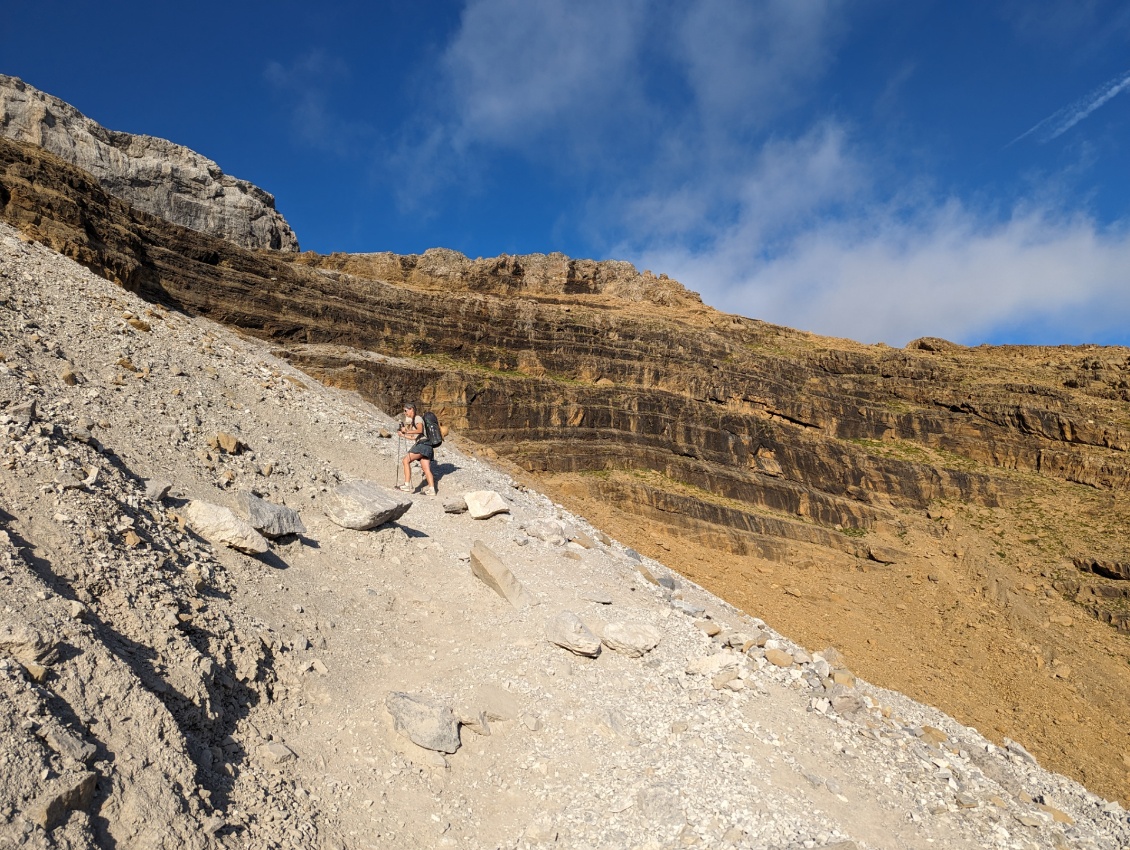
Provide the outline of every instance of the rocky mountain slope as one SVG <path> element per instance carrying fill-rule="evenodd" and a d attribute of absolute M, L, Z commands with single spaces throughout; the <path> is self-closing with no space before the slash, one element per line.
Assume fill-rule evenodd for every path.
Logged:
<path fill-rule="evenodd" d="M 106 191 L 147 212 L 192 229 L 223 238 L 247 248 L 263 248 L 298 251 L 298 241 L 289 225 L 276 209 L 273 196 L 250 183 L 223 173 L 216 163 L 187 148 L 159 138 L 109 130 L 89 119 L 68 103 L 40 91 L 17 78 L 0 74 L 0 136 L 42 147 L 94 176 Z"/>
<path fill-rule="evenodd" d="M 23 232 L 157 304 L 232 325 L 273 342 L 291 362 L 331 385 L 357 391 L 386 410 L 416 395 L 459 432 L 553 498 L 805 644 L 839 646 L 867 678 L 943 708 L 996 741 L 1019 740 L 1046 763 L 1110 797 L 1130 795 L 1130 706 L 1120 697 L 1130 689 L 1125 538 L 1128 350 L 1092 347 L 970 349 L 927 338 L 901 350 L 818 337 L 712 311 L 676 283 L 618 263 L 577 262 L 558 255 L 471 260 L 444 250 L 413 257 L 253 253 L 151 216 L 107 194 L 95 180 L 38 148 L 0 140 L 0 216 Z"/>
<path fill-rule="evenodd" d="M 831 648 L 798 646 L 750 611 L 745 614 L 469 453 L 478 449 L 452 435 L 437 452 L 438 497 L 394 492 L 397 448 L 390 419 L 355 393 L 321 386 L 258 342 L 208 320 L 144 300 L 0 223 L 0 695 L 0 847 L 561 847 L 914 848 L 1110 848 L 1130 843 L 1125 810 L 1038 766 L 1020 743 L 997 745 L 938 711 L 855 678 L 850 660 Z M 372 504 L 400 517 L 364 530 L 343 516 Z"/>

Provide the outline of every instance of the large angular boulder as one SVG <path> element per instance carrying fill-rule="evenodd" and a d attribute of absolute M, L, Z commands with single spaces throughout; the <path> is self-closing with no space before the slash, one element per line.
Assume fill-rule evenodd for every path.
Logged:
<path fill-rule="evenodd" d="M 240 492 L 238 497 L 240 505 L 246 514 L 250 525 L 266 537 L 273 539 L 292 534 L 304 534 L 306 529 L 297 512 L 287 507 L 273 504 L 249 492 Z"/>
<path fill-rule="evenodd" d="M 461 744 L 458 729 L 458 723 L 450 707 L 433 701 L 421 696 L 400 692 L 392 692 L 386 698 L 385 703 L 397 731 L 417 745 L 434 751 L 448 754 L 456 752 Z"/>
<path fill-rule="evenodd" d="M 411 507 L 412 501 L 406 497 L 397 495 L 372 481 L 356 480 L 339 486 L 329 493 L 323 506 L 326 516 L 337 525 L 354 530 L 368 530 L 398 519 Z"/>
<path fill-rule="evenodd" d="M 613 650 L 632 657 L 640 657 L 655 648 L 660 642 L 662 635 L 659 630 L 647 624 L 620 622 L 614 622 L 606 625 L 602 631 L 601 637 L 603 644 Z"/>
<path fill-rule="evenodd" d="M 247 554 L 262 554 L 269 550 L 269 542 L 248 523 L 240 518 L 228 508 L 198 500 L 192 500 L 182 510 L 182 515 L 187 526 L 195 533 L 214 544 L 222 544 Z"/>
<path fill-rule="evenodd" d="M 481 541 L 475 541 L 470 552 L 470 561 L 472 572 L 476 577 L 515 607 L 521 609 L 529 603 L 529 598 L 521 583 L 504 563 Z"/>
<path fill-rule="evenodd" d="M 601 642 L 580 620 L 573 612 L 565 610 L 558 614 L 547 623 L 546 630 L 547 640 L 577 655 L 594 657 L 600 653 Z"/>
<path fill-rule="evenodd" d="M 500 513 L 509 512 L 509 506 L 496 491 L 474 491 L 465 493 L 464 498 L 470 516 L 475 519 L 485 519 Z"/>

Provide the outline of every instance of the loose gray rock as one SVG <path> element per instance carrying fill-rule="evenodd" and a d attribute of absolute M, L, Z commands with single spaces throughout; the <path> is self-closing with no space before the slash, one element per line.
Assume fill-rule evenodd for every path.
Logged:
<path fill-rule="evenodd" d="M 229 508 L 193 499 L 182 510 L 182 514 L 188 527 L 205 539 L 215 544 L 222 544 L 239 551 L 251 554 L 261 554 L 269 551 L 269 545 L 266 539 L 249 524 L 237 516 Z"/>
<path fill-rule="evenodd" d="M 396 495 L 372 481 L 358 480 L 338 486 L 328 494 L 323 506 L 326 516 L 337 525 L 356 530 L 368 530 L 398 519 L 413 505 L 407 497 Z"/>
<path fill-rule="evenodd" d="M 423 697 L 401 692 L 391 692 L 385 700 L 385 705 L 393 719 L 396 730 L 417 745 L 441 753 L 455 753 L 460 747 L 458 724 L 450 707 L 433 702 Z"/>
<path fill-rule="evenodd" d="M 554 520 L 542 519 L 531 521 L 525 525 L 524 530 L 531 537 L 538 539 L 555 546 L 563 546 L 567 541 L 564 526 L 561 522 Z"/>
<path fill-rule="evenodd" d="M 602 631 L 601 638 L 602 642 L 611 649 L 631 657 L 640 657 L 655 648 L 662 638 L 662 634 L 656 629 L 649 625 L 636 623 L 614 622 L 606 625 Z"/>
<path fill-rule="evenodd" d="M 146 497 L 154 501 L 160 501 L 164 499 L 169 492 L 172 486 L 170 482 L 159 479 L 149 479 L 145 481 L 146 489 L 145 491 Z"/>
<path fill-rule="evenodd" d="M 1009 738 L 1004 738 L 1003 743 L 1006 750 L 1011 754 L 1033 765 L 1038 763 L 1036 758 L 1019 743 Z"/>
<path fill-rule="evenodd" d="M 547 623 L 546 632 L 547 640 L 575 654 L 590 657 L 594 657 L 600 653 L 601 642 L 580 620 L 576 614 L 566 610 L 559 613 Z"/>
<path fill-rule="evenodd" d="M 475 541 L 470 552 L 470 564 L 473 575 L 517 608 L 521 609 L 529 603 L 529 598 L 520 582 L 499 558 L 481 541 Z"/>
<path fill-rule="evenodd" d="M 475 519 L 485 519 L 500 513 L 509 513 L 509 507 L 499 494 L 493 491 L 474 491 L 463 494 L 470 516 Z"/>
<path fill-rule="evenodd" d="M 443 502 L 443 510 L 447 513 L 455 514 L 467 512 L 468 510 L 468 505 L 465 499 L 461 498 L 449 500 Z"/>
<path fill-rule="evenodd" d="M 18 425 L 26 427 L 37 419 L 37 415 L 36 402 L 33 400 L 13 406 L 8 412 L 8 420 Z"/>
<path fill-rule="evenodd" d="M 97 773 L 87 771 L 83 772 L 65 774 L 51 781 L 48 788 L 32 803 L 27 812 L 30 820 L 45 830 L 49 830 L 65 821 L 70 811 L 87 809 L 92 802 L 97 780 Z"/>
<path fill-rule="evenodd" d="M 283 743 L 275 741 L 264 745 L 259 748 L 259 753 L 263 760 L 270 764 L 280 764 L 297 758 L 296 753 Z"/>
<path fill-rule="evenodd" d="M 243 491 L 238 496 L 241 505 L 248 517 L 249 524 L 266 537 L 273 539 L 288 535 L 306 533 L 306 529 L 297 512 L 287 507 L 271 503 L 249 492 Z"/>

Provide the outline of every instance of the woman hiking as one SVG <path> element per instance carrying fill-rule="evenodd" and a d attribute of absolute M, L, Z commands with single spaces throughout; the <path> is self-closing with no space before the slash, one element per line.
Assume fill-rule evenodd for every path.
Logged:
<path fill-rule="evenodd" d="M 417 412 L 418 408 L 415 402 L 404 404 L 404 418 L 398 430 L 398 435 L 415 441 L 402 460 L 404 481 L 396 488 L 404 492 L 412 492 L 411 479 L 411 463 L 418 461 L 428 484 L 423 493 L 432 496 L 436 495 L 435 483 L 430 463 L 434 458 L 434 450 L 426 438 L 423 418 Z"/>

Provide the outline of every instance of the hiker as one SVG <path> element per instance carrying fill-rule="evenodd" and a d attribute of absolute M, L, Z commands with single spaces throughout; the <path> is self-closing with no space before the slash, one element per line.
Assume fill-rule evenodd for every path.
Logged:
<path fill-rule="evenodd" d="M 415 442 L 405 455 L 402 462 L 405 481 L 397 487 L 404 492 L 411 492 L 411 463 L 418 461 L 428 484 L 424 494 L 433 496 L 436 494 L 435 483 L 430 463 L 434 458 L 434 450 L 426 438 L 423 418 L 417 412 L 418 408 L 415 402 L 404 404 L 404 419 L 398 430 L 399 436 L 415 440 Z"/>

